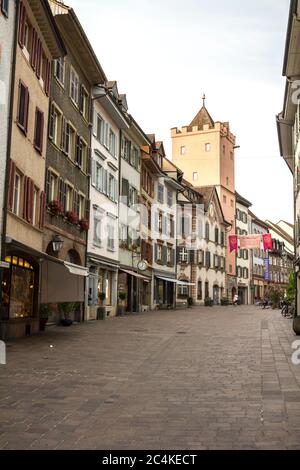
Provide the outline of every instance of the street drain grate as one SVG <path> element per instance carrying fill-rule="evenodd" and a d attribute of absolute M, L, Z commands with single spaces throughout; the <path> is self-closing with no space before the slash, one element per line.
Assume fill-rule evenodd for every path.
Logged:
<path fill-rule="evenodd" d="M 176 332 L 176 334 L 187 334 L 187 332 L 185 331 L 180 331 Z"/>

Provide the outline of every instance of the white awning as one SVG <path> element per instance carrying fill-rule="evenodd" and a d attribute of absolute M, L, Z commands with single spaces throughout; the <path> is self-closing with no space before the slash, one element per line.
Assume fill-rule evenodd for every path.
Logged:
<path fill-rule="evenodd" d="M 133 271 L 122 269 L 119 270 L 121 271 L 132 276 L 136 277 L 140 279 L 142 279 L 147 282 L 150 282 L 150 278 L 147 277 L 139 274 Z"/>
<path fill-rule="evenodd" d="M 163 277 L 159 276 L 156 275 L 156 279 L 157 278 L 164 281 L 174 283 L 175 283 L 176 285 L 177 281 L 176 279 L 168 278 Z"/>
<path fill-rule="evenodd" d="M 196 285 L 195 283 L 191 283 L 187 281 L 179 281 L 178 279 L 177 284 L 180 285 L 190 286 L 194 286 Z"/>
<path fill-rule="evenodd" d="M 195 284 L 194 283 L 190 283 L 187 281 L 180 281 L 175 279 L 162 277 L 160 276 L 156 276 L 156 278 L 157 278 L 164 281 L 174 283 L 178 285 L 195 286 Z"/>
<path fill-rule="evenodd" d="M 75 275 L 87 277 L 88 275 L 88 269 L 82 266 L 70 263 L 66 261 L 64 261 L 64 264 L 70 273 Z"/>

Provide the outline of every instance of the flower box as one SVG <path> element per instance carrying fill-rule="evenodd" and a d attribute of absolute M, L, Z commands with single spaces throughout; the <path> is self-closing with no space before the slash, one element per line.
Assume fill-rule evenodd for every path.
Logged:
<path fill-rule="evenodd" d="M 50 212 L 54 215 L 62 215 L 64 211 L 63 204 L 58 200 L 53 200 L 48 204 L 48 208 Z"/>
<path fill-rule="evenodd" d="M 66 217 L 68 221 L 68 222 L 74 225 L 77 225 L 78 223 L 78 219 L 79 221 L 78 215 L 73 211 L 69 211 L 66 213 Z"/>

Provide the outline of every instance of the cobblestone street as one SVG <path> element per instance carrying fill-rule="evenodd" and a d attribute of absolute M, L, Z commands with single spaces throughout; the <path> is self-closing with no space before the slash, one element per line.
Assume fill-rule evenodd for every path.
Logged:
<path fill-rule="evenodd" d="M 296 338 L 292 332 L 290 320 L 282 318 L 279 311 L 265 310 L 252 307 L 236 307 L 195 308 L 182 311 L 160 311 L 73 326 L 69 328 L 53 327 L 41 335 L 9 343 L 7 347 L 7 365 L 0 368 L 0 449 L 276 449 L 300 449 L 300 367 L 291 363 L 292 343 Z"/>

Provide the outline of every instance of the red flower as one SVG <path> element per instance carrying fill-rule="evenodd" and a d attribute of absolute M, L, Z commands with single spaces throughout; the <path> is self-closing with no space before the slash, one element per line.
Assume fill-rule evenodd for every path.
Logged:
<path fill-rule="evenodd" d="M 54 200 L 49 203 L 48 207 L 51 212 L 56 215 L 60 215 L 62 214 L 64 210 L 63 205 L 59 200 Z"/>
<path fill-rule="evenodd" d="M 79 221 L 80 228 L 84 231 L 87 231 L 89 228 L 89 224 L 87 220 L 85 219 L 83 219 Z"/>
<path fill-rule="evenodd" d="M 78 223 L 78 215 L 73 211 L 68 211 L 66 214 L 67 220 L 71 223 L 75 225 Z"/>

